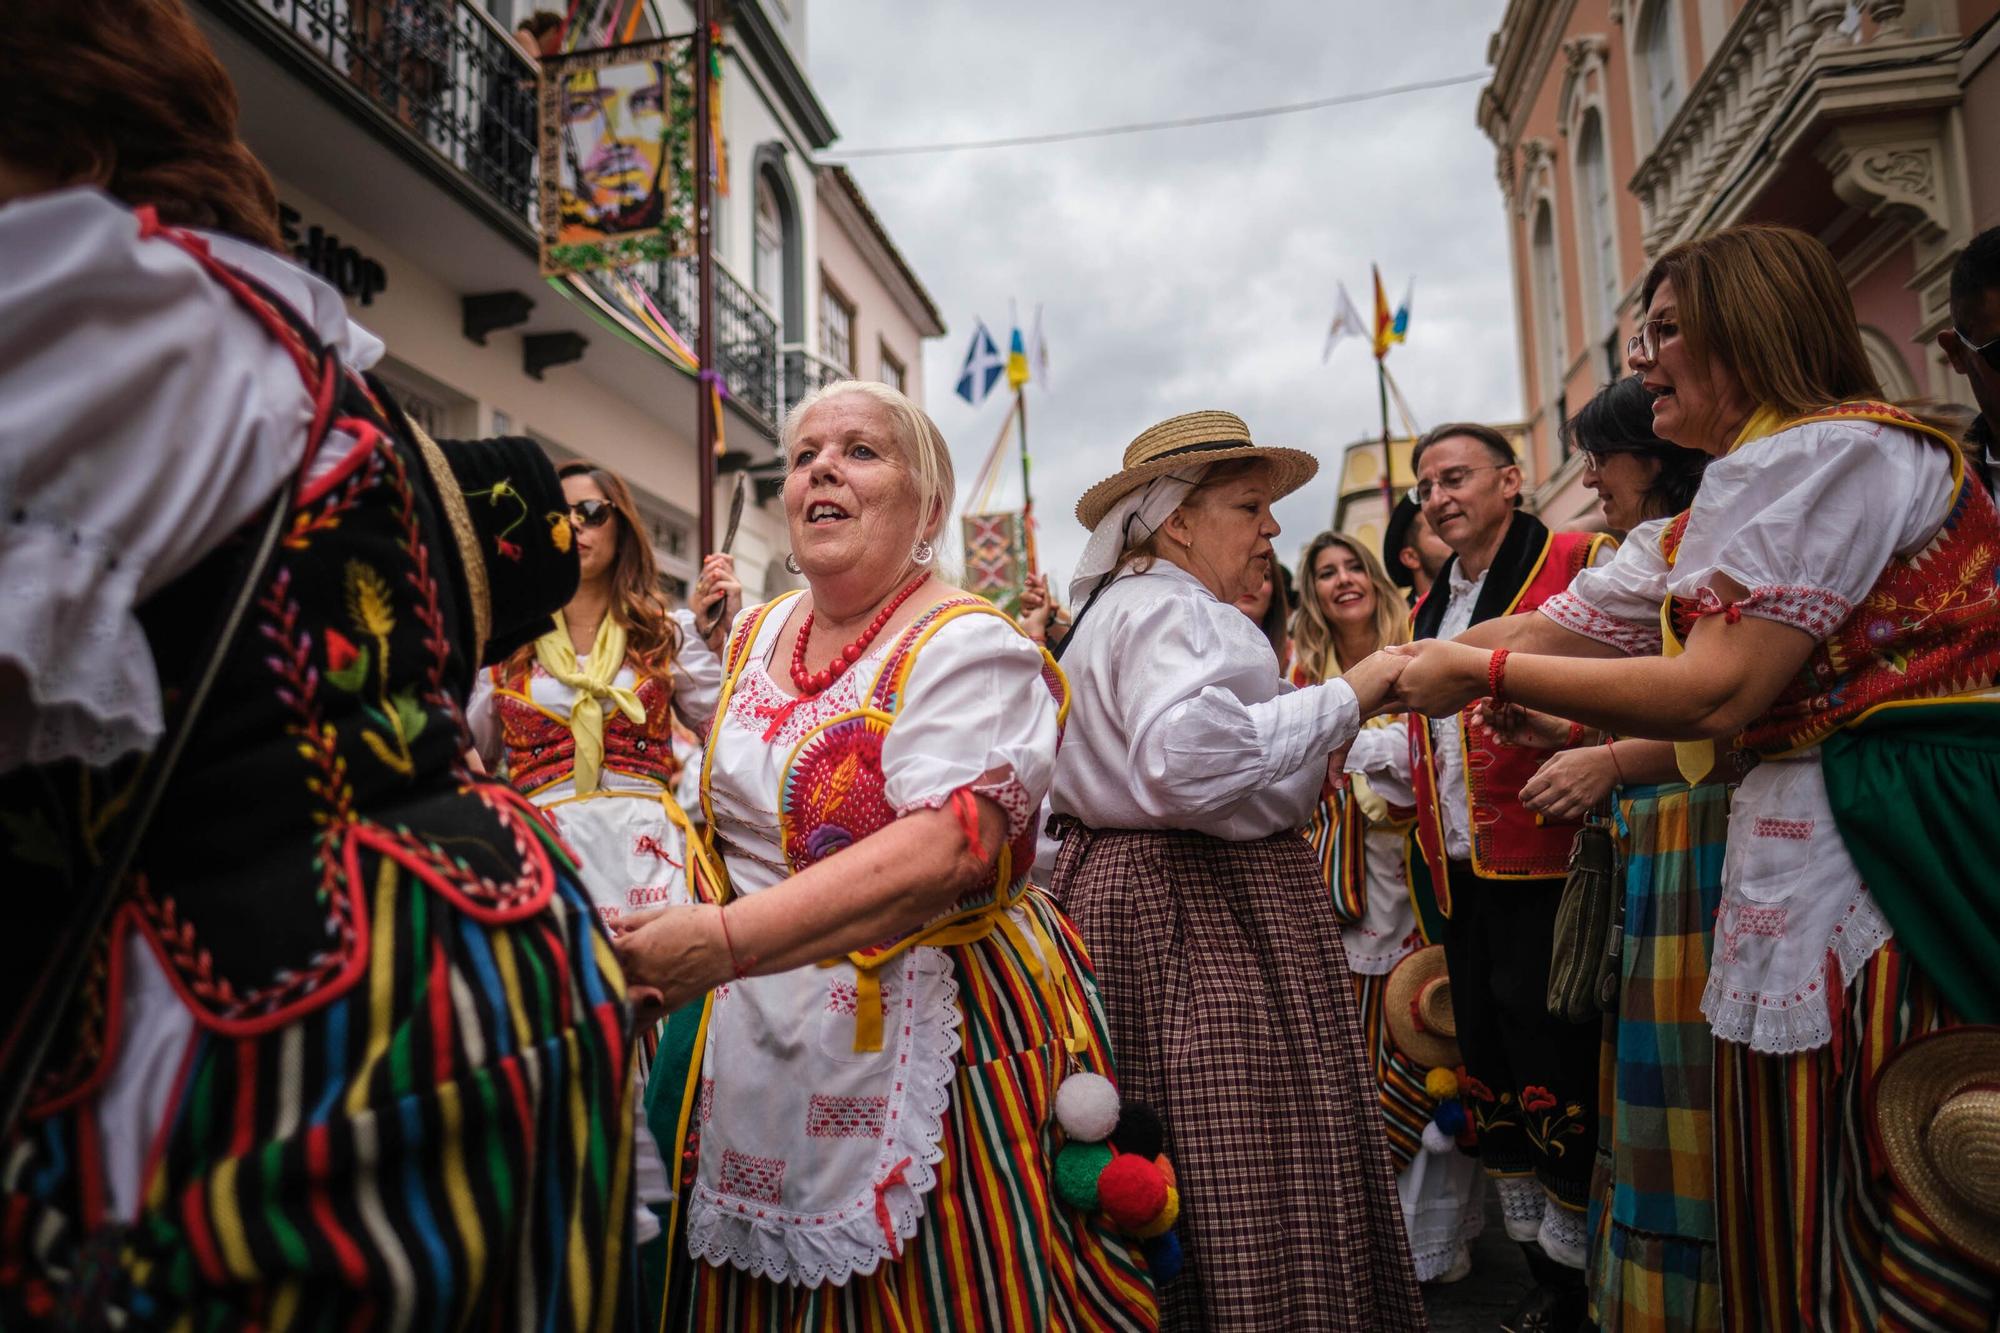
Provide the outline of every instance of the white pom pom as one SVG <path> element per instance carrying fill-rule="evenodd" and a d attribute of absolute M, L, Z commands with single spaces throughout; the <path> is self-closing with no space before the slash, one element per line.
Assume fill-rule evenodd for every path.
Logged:
<path fill-rule="evenodd" d="M 1106 1139 L 1116 1127 L 1120 1112 L 1120 1100 L 1114 1085 L 1106 1078 L 1098 1074 L 1083 1072 L 1068 1076 L 1059 1086 L 1055 1106 L 1058 1120 L 1070 1140 L 1095 1143 Z"/>
<path fill-rule="evenodd" d="M 1443 1132 L 1436 1123 L 1432 1122 L 1426 1125 L 1422 1135 L 1423 1147 L 1429 1152 L 1440 1155 L 1453 1152 L 1456 1147 L 1454 1140 Z"/>

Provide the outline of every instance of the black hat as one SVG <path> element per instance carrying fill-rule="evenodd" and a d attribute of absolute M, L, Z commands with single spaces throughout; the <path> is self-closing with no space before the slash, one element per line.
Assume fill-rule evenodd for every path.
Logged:
<path fill-rule="evenodd" d="M 1385 532 L 1381 554 L 1383 564 L 1392 581 L 1406 590 L 1414 590 L 1414 574 L 1400 559 L 1400 554 L 1407 544 L 1410 526 L 1420 511 L 1415 501 L 1407 492 L 1398 502 L 1390 515 Z"/>

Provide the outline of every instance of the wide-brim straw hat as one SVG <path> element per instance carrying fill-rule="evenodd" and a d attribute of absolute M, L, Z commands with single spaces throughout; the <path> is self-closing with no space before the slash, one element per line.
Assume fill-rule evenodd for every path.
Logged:
<path fill-rule="evenodd" d="M 1893 1183 L 1952 1246 L 1990 1267 L 2000 1268 L 2000 1026 L 1970 1026 L 1947 1029 L 1908 1042 L 1888 1057 L 1868 1094 L 1869 1121 L 1883 1151 Z"/>
<path fill-rule="evenodd" d="M 1259 445 L 1252 441 L 1247 424 L 1230 412 L 1207 410 L 1178 415 L 1144 430 L 1125 450 L 1121 471 L 1091 487 L 1078 502 L 1076 513 L 1083 526 L 1092 530 L 1119 499 L 1158 476 L 1184 468 L 1192 468 L 1237 458 L 1260 458 L 1272 464 L 1273 501 L 1299 489 L 1317 473 L 1319 463 L 1311 454 L 1298 449 Z"/>
<path fill-rule="evenodd" d="M 1413 1061 L 1426 1068 L 1456 1068 L 1464 1062 L 1456 1040 L 1455 1015 L 1442 945 L 1431 945 L 1416 950 L 1400 961 L 1387 977 L 1383 1004 L 1390 1037 L 1397 1049 Z"/>

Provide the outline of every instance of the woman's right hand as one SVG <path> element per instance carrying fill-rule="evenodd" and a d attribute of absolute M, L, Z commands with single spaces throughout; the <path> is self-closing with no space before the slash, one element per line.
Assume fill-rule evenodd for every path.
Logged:
<path fill-rule="evenodd" d="M 1354 692 L 1364 720 L 1385 712 L 1398 711 L 1398 701 L 1395 691 L 1396 682 L 1409 663 L 1409 659 L 1386 651 L 1378 651 L 1340 676 Z"/>
<path fill-rule="evenodd" d="M 1566 720 L 1512 703 L 1497 703 L 1489 699 L 1474 704 L 1469 720 L 1476 725 L 1484 725 L 1503 745 L 1554 750 L 1564 748 L 1570 744 L 1570 724 Z"/>

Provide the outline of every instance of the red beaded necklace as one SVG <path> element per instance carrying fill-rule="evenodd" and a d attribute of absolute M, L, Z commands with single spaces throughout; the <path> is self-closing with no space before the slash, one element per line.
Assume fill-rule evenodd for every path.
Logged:
<path fill-rule="evenodd" d="M 828 666 L 817 672 L 807 673 L 805 661 L 815 616 L 810 610 L 802 623 L 795 645 L 790 668 L 791 679 L 802 697 L 813 697 L 823 692 L 859 659 L 904 602 L 930 579 L 927 572 L 920 575 L 883 606 L 860 636 L 834 656 Z"/>

